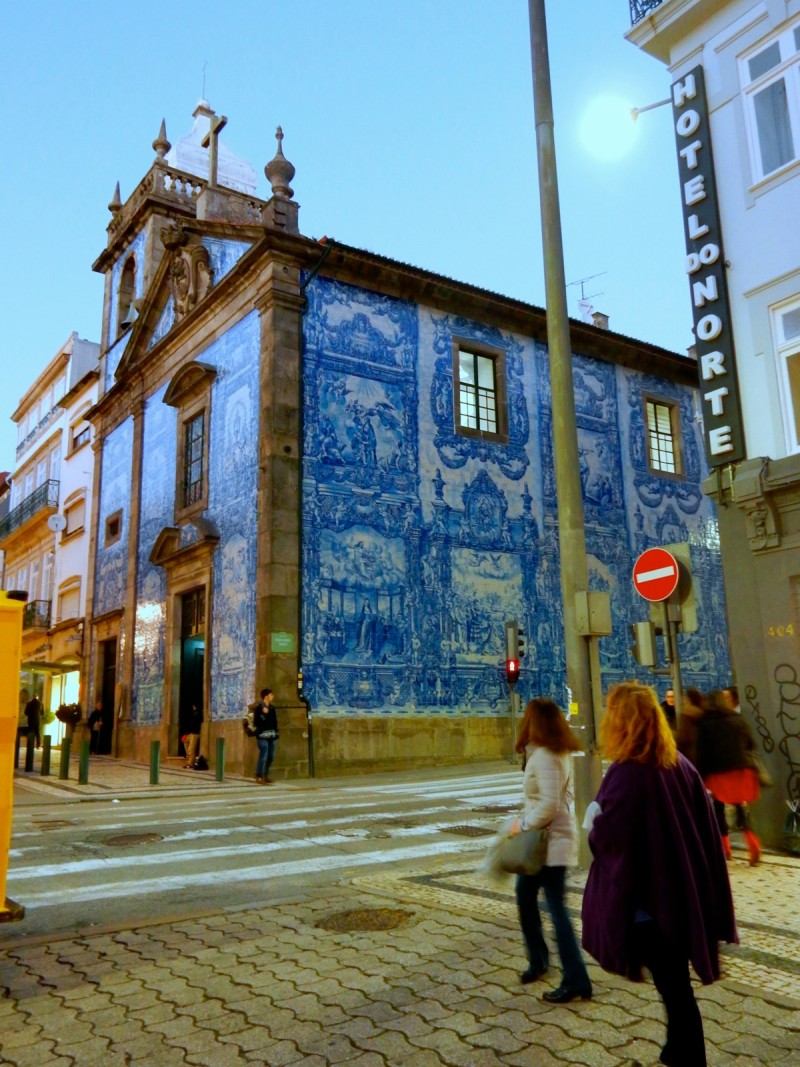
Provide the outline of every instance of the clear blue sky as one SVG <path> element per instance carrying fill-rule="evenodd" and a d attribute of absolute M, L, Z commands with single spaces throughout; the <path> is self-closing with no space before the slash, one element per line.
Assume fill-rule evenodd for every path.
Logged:
<path fill-rule="evenodd" d="M 284 127 L 284 152 L 296 167 L 295 191 L 303 234 L 339 240 L 542 306 L 544 295 L 526 0 L 230 0 L 225 4 L 200 0 L 177 4 L 142 0 L 134 6 L 90 0 L 33 0 L 5 8 L 0 81 L 3 163 L 0 178 L 4 239 L 0 270 L 3 315 L 0 469 L 13 469 L 16 438 L 10 416 L 22 395 L 73 330 L 92 341 L 100 339 L 102 280 L 90 267 L 105 245 L 109 202 L 117 179 L 125 199 L 149 167 L 162 116 L 171 142 L 189 132 L 207 61 L 206 95 L 216 111 L 229 117 L 223 140 L 258 169 L 260 196 L 268 195 L 262 167 L 274 156 L 276 124 Z M 666 69 L 623 39 L 630 25 L 628 0 L 548 0 L 547 9 L 567 281 L 604 273 L 586 285 L 595 308 L 609 314 L 612 329 L 683 352 L 693 339 L 670 108 L 660 108 L 640 117 L 631 151 L 615 161 L 599 159 L 580 135 L 583 112 L 599 94 L 614 94 L 640 106 L 668 96 L 670 78 Z M 577 316 L 578 287 L 568 288 L 570 314 Z"/>

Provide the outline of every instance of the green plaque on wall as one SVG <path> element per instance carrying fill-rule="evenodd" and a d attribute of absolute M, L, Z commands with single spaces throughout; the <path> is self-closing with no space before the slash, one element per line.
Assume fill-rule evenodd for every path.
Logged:
<path fill-rule="evenodd" d="M 270 649 L 272 653 L 284 653 L 293 654 L 295 651 L 295 635 L 289 632 L 279 631 L 271 632 L 271 642 Z"/>

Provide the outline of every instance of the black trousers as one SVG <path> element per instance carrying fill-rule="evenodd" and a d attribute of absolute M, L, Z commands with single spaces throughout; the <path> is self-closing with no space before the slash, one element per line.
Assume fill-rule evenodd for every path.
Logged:
<path fill-rule="evenodd" d="M 689 973 L 689 965 L 686 951 L 662 934 L 654 921 L 634 923 L 634 940 L 639 958 L 644 966 L 651 972 L 655 986 L 663 1001 L 667 1018 L 667 1038 L 660 1057 L 662 1063 L 679 1067 L 707 1067 L 702 1019 L 694 996 Z"/>

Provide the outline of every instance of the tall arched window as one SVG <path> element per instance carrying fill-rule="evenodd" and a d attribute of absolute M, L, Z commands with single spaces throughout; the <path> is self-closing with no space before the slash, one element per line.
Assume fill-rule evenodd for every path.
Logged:
<path fill-rule="evenodd" d="M 117 335 L 119 336 L 130 323 L 127 317 L 135 296 L 135 286 L 136 268 L 135 257 L 130 255 L 124 265 L 119 284 L 117 304 Z"/>

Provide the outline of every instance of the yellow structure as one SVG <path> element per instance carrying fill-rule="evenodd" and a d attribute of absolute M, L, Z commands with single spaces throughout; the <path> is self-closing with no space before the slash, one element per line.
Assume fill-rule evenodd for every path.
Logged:
<path fill-rule="evenodd" d="M 0 903 L 0 921 L 15 921 L 24 917 L 24 908 L 5 897 L 10 843 L 13 800 L 14 757 L 18 720 L 18 694 L 21 653 L 22 621 L 25 602 L 10 598 L 6 592 L 0 592 Z"/>

